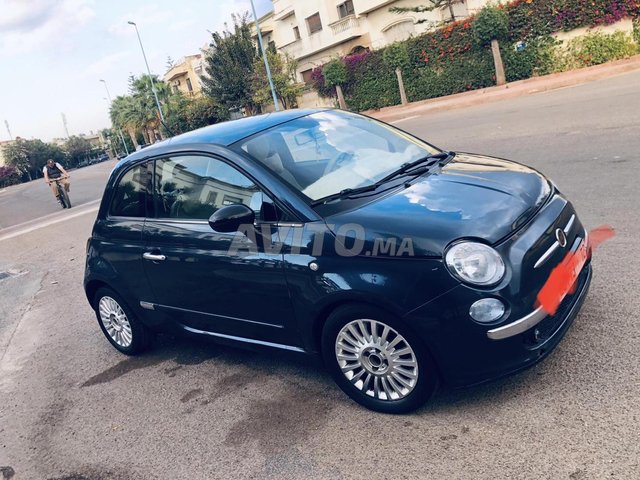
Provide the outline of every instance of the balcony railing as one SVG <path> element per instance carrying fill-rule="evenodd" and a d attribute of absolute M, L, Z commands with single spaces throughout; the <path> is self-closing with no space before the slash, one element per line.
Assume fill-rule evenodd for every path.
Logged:
<path fill-rule="evenodd" d="M 354 16 L 356 15 L 350 15 L 330 24 L 330 26 L 334 35 L 338 35 L 342 34 L 346 32 L 353 32 L 359 28 L 359 19 Z"/>

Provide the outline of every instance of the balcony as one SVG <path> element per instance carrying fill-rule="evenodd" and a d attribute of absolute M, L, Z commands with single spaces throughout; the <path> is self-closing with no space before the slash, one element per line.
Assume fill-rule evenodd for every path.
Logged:
<path fill-rule="evenodd" d="M 282 46 L 278 48 L 283 51 L 290 56 L 297 59 L 303 56 L 304 52 L 304 48 L 303 44 L 301 40 L 296 40 L 292 42 Z"/>
<path fill-rule="evenodd" d="M 333 35 L 337 36 L 341 36 L 345 34 L 348 36 L 360 36 L 360 26 L 359 19 L 352 14 L 332 23 L 329 25 L 332 31 Z"/>

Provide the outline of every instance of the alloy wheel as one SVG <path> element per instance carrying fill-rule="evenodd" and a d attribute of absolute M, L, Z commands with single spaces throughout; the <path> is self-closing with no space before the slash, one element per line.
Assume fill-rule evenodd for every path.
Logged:
<path fill-rule="evenodd" d="M 100 319 L 106 331 L 112 340 L 120 346 L 126 348 L 130 346 L 133 340 L 133 337 L 131 325 L 124 311 L 117 301 L 111 297 L 107 296 L 100 297 L 98 308 Z"/>
<path fill-rule="evenodd" d="M 379 321 L 368 319 L 359 319 L 347 323 L 338 333 L 335 344 L 335 353 L 338 364 L 342 372 L 352 385 L 367 395 L 378 400 L 391 401 L 402 399 L 411 393 L 417 384 L 418 376 L 418 364 L 416 354 L 406 339 L 393 328 Z"/>

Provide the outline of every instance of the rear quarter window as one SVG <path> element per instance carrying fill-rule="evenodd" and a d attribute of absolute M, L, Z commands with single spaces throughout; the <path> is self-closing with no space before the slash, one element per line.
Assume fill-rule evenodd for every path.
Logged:
<path fill-rule="evenodd" d="M 134 217 L 145 217 L 146 213 L 145 202 L 146 204 L 146 186 L 148 177 L 146 165 L 140 165 L 132 168 L 123 175 L 114 189 L 114 193 L 112 199 L 109 211 L 109 216 Z"/>

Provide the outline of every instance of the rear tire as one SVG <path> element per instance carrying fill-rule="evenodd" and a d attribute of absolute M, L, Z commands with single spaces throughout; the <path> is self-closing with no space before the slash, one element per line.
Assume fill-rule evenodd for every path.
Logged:
<path fill-rule="evenodd" d="M 331 314 L 325 323 L 322 334 L 322 352 L 324 361 L 335 382 L 347 395 L 360 404 L 372 410 L 395 414 L 406 413 L 417 409 L 430 399 L 438 387 L 439 375 L 436 365 L 420 338 L 400 321 L 382 310 L 365 305 L 354 305 L 341 306 Z"/>
<path fill-rule="evenodd" d="M 63 208 L 71 208 L 71 203 L 68 194 L 64 188 L 60 188 L 60 193 L 63 206 Z"/>
<path fill-rule="evenodd" d="M 93 305 L 99 325 L 104 335 L 114 348 L 127 355 L 136 355 L 148 349 L 151 338 L 151 331 L 136 317 L 128 306 L 116 292 L 107 287 L 102 287 L 95 293 Z"/>

